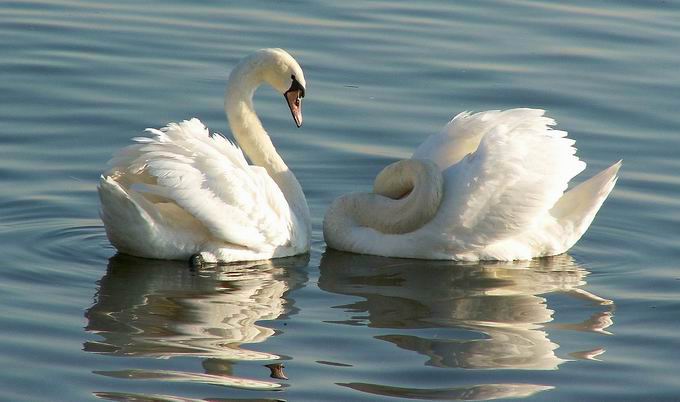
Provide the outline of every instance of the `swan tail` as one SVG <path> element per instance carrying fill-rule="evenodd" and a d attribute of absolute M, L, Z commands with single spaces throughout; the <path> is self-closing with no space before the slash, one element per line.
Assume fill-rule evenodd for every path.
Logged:
<path fill-rule="evenodd" d="M 622 163 L 622 159 L 611 166 L 565 193 L 549 212 L 555 219 L 563 231 L 562 236 L 564 243 L 562 252 L 573 246 L 585 232 L 592 222 L 596 214 L 614 187 L 619 177 L 618 173 Z"/>
<path fill-rule="evenodd" d="M 142 197 L 137 197 L 133 192 L 128 192 L 111 176 L 101 176 L 98 188 L 101 205 L 100 215 L 111 243 L 121 252 L 134 255 L 140 254 L 137 250 L 137 245 L 145 243 L 155 235 L 154 231 L 153 206 Z"/>

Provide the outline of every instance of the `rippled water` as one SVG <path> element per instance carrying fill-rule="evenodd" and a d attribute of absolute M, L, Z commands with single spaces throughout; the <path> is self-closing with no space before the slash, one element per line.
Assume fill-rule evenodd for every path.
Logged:
<path fill-rule="evenodd" d="M 512 398 L 539 400 L 670 400 L 679 399 L 680 303 L 680 129 L 680 4 L 676 1 L 574 1 L 567 4 L 529 0 L 469 2 L 407 1 L 167 2 L 48 0 L 0 2 L 0 251 L 4 255 L 0 268 L 0 401 L 77 400 L 191 401 L 196 400 L 482 400 Z M 467 265 L 377 258 L 326 251 L 320 230 L 324 209 L 339 193 L 368 190 L 375 175 L 384 165 L 406 155 L 458 111 L 520 107 L 544 107 L 576 141 L 581 157 L 590 164 L 584 178 L 622 157 L 624 165 L 619 183 L 586 235 L 567 255 L 521 263 Z M 279 95 L 263 89 L 256 97 L 256 106 L 281 153 L 300 179 L 313 212 L 314 240 L 311 256 L 195 272 L 182 263 L 143 260 L 114 254 L 99 219 L 95 184 L 110 155 L 143 129 L 196 115 L 216 131 L 228 132 L 221 107 L 226 74 L 239 59 L 256 48 L 285 47 L 303 64 L 308 82 L 304 128 L 296 130 Z"/>

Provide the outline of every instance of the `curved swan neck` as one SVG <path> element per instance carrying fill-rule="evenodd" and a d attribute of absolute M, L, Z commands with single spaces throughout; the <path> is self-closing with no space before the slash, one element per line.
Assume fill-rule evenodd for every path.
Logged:
<path fill-rule="evenodd" d="M 225 95 L 225 110 L 233 136 L 243 151 L 254 164 L 265 168 L 269 175 L 279 187 L 291 208 L 302 222 L 309 222 L 309 212 L 305 197 L 301 187 L 295 176 L 290 170 L 277 152 L 269 136 L 265 130 L 253 107 L 253 96 L 257 88 L 264 82 L 270 83 L 271 66 L 277 63 L 274 54 L 267 52 L 258 52 L 239 63 L 230 74 Z"/>
<path fill-rule="evenodd" d="M 376 178 L 373 193 L 353 194 L 340 198 L 338 204 L 331 207 L 341 210 L 333 213 L 330 217 L 337 216 L 339 220 L 350 218 L 357 225 L 372 228 L 385 234 L 401 234 L 411 232 L 418 229 L 429 222 L 437 212 L 443 196 L 443 177 L 438 167 L 434 162 L 427 160 L 408 159 L 394 163 L 386 167 Z"/>
<path fill-rule="evenodd" d="M 267 68 L 268 64 L 265 55 L 257 53 L 255 55 L 245 59 L 230 73 L 225 96 L 225 110 L 230 127 L 235 139 L 245 154 L 249 157 L 253 164 L 264 167 L 272 177 L 277 173 L 287 171 L 287 166 L 277 152 L 254 109 L 252 99 L 256 90 L 266 79 Z"/>

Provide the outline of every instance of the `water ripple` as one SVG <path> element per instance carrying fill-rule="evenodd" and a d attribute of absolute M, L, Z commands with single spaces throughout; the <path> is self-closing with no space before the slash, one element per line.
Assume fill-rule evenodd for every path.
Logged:
<path fill-rule="evenodd" d="M 384 396 L 421 400 L 491 400 L 507 398 L 526 398 L 543 391 L 548 391 L 555 387 L 531 384 L 483 384 L 464 387 L 441 389 L 421 389 L 401 387 L 393 387 L 374 384 L 362 383 L 340 383 L 339 385 L 370 394 Z"/>
<path fill-rule="evenodd" d="M 679 391 L 673 368 L 677 360 L 678 259 L 680 255 L 678 178 L 680 62 L 679 2 L 626 0 L 554 2 L 527 0 L 467 2 L 380 0 L 371 1 L 199 2 L 46 0 L 0 2 L 1 83 L 0 193 L 0 304 L 3 308 L 0 362 L 11 369 L 0 375 L 2 400 L 86 399 L 196 401 L 216 390 L 224 399 L 255 398 L 340 401 L 363 398 L 486 399 L 516 396 L 536 400 L 566 400 L 674 398 Z M 326 253 L 320 222 L 329 203 L 341 193 L 367 190 L 381 167 L 405 156 L 458 112 L 522 106 L 544 107 L 572 137 L 589 167 L 583 179 L 622 157 L 621 179 L 588 231 L 566 257 L 528 264 L 467 265 L 372 259 Z M 197 115 L 216 131 L 229 133 L 222 106 L 226 75 L 237 60 L 254 49 L 271 46 L 288 48 L 303 65 L 309 86 L 305 106 L 305 127 L 296 131 L 280 95 L 264 89 L 255 95 L 256 107 L 282 156 L 300 179 L 312 210 L 314 234 L 309 267 L 303 262 L 200 272 L 187 270 L 186 264 L 115 257 L 98 216 L 96 181 L 110 156 L 144 128 Z M 286 361 L 290 385 L 275 392 L 237 389 L 228 381 L 245 378 L 275 384 L 266 365 Z"/>
<path fill-rule="evenodd" d="M 121 371 L 94 371 L 95 374 L 116 378 L 139 380 L 154 380 L 176 382 L 198 383 L 215 385 L 254 390 L 276 390 L 282 388 L 283 384 L 278 383 L 237 377 L 225 375 L 216 375 L 173 371 L 153 370 L 123 370 Z"/>

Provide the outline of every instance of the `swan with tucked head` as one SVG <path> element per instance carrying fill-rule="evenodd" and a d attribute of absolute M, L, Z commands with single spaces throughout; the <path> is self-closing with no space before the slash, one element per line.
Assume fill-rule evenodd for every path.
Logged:
<path fill-rule="evenodd" d="M 585 168 L 586 164 L 575 155 L 574 141 L 565 137 L 567 132 L 551 129 L 555 121 L 544 116 L 544 111 L 533 109 L 513 109 L 504 111 L 490 111 L 473 114 L 461 113 L 448 123 L 442 132 L 430 137 L 418 147 L 411 159 L 403 160 L 388 166 L 376 177 L 372 193 L 355 193 L 342 196 L 333 202 L 323 221 L 324 238 L 330 248 L 359 253 L 394 257 L 472 261 L 479 260 L 522 260 L 560 254 L 568 250 L 582 236 L 616 183 L 621 161 L 566 192 L 568 182 Z"/>
<path fill-rule="evenodd" d="M 255 90 L 263 83 L 267 83 L 284 96 L 297 127 L 302 125 L 301 101 L 305 94 L 306 84 L 302 69 L 292 56 L 280 49 L 263 49 L 243 59 L 230 73 L 225 96 L 225 109 L 233 136 L 241 149 L 220 135 L 211 134 L 197 118 L 171 124 L 161 129 L 147 129 L 149 136 L 134 138 L 135 143 L 119 151 L 109 163 L 111 167 L 101 178 L 98 188 L 101 201 L 101 215 L 110 241 L 120 252 L 142 257 L 162 259 L 183 259 L 191 257 L 194 263 L 223 263 L 284 257 L 309 252 L 311 227 L 308 206 L 299 183 L 276 151 L 254 110 L 252 100 Z M 244 154 L 253 162 L 249 166 Z"/>

